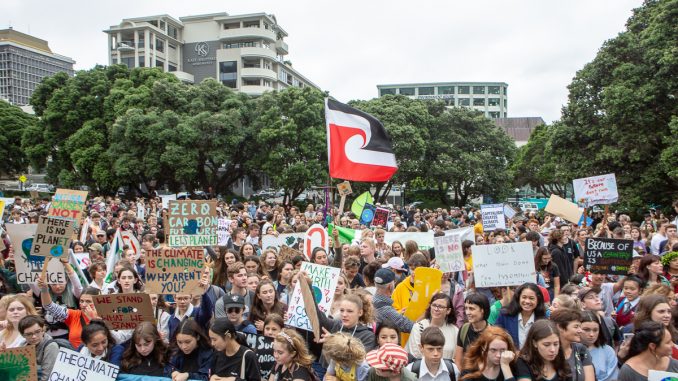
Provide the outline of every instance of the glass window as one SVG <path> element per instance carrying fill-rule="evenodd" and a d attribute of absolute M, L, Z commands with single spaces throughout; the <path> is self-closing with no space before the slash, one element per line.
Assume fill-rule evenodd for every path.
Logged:
<path fill-rule="evenodd" d="M 492 118 L 498 118 L 500 117 L 500 113 L 498 112 L 489 112 L 489 117 Z"/>
<path fill-rule="evenodd" d="M 441 86 L 439 87 L 438 88 L 438 94 L 454 94 L 454 86 Z"/>
<path fill-rule="evenodd" d="M 476 94 L 485 94 L 485 86 L 473 86 L 473 93 Z"/>
<path fill-rule="evenodd" d="M 504 89 L 504 95 L 507 95 L 507 87 L 502 88 Z"/>
<path fill-rule="evenodd" d="M 144 48 L 145 46 L 145 41 L 144 36 L 145 38 L 145 34 L 143 31 L 139 31 L 141 32 L 138 32 L 138 48 Z"/>
<path fill-rule="evenodd" d="M 507 109 L 507 99 L 504 99 L 504 108 Z"/>
<path fill-rule="evenodd" d="M 470 92 L 470 87 L 468 86 L 458 86 L 457 91 L 458 94 L 469 94 Z"/>
<path fill-rule="evenodd" d="M 500 95 L 500 87 L 498 86 L 488 86 L 488 94 Z"/>
<path fill-rule="evenodd" d="M 246 86 L 259 86 L 260 84 L 260 79 L 243 79 L 243 85 Z"/>
<path fill-rule="evenodd" d="M 468 98 L 459 98 L 458 101 L 458 106 L 470 106 L 470 99 Z"/>
<path fill-rule="evenodd" d="M 177 28 L 173 26 L 168 24 L 168 35 L 174 38 L 176 40 L 178 35 Z"/>
<path fill-rule="evenodd" d="M 121 58 L 121 63 L 125 65 L 129 68 L 134 68 L 134 57 L 128 57 L 126 58 Z"/>
<path fill-rule="evenodd" d="M 473 105 L 476 106 L 485 106 L 485 99 L 483 98 L 474 98 L 473 101 Z"/>
<path fill-rule="evenodd" d="M 499 106 L 500 104 L 500 99 L 498 98 L 489 98 L 488 101 L 488 105 L 491 106 Z"/>
<path fill-rule="evenodd" d="M 162 68 L 164 67 L 164 63 L 160 60 L 156 60 L 156 65 L 154 66 Z"/>
<path fill-rule="evenodd" d="M 237 61 L 226 61 L 219 63 L 219 78 L 222 83 L 226 86 L 232 88 L 237 88 Z"/>
<path fill-rule="evenodd" d="M 395 95 L 396 93 L 396 89 L 392 88 L 388 88 L 390 89 L 380 89 L 380 96 L 389 95 Z"/>
<path fill-rule="evenodd" d="M 173 64 L 169 64 L 168 66 L 168 70 L 169 72 L 173 72 L 177 71 L 177 67 L 174 65 Z"/>
<path fill-rule="evenodd" d="M 145 57 L 144 55 L 140 55 L 139 58 L 139 67 L 145 67 Z"/>
<path fill-rule="evenodd" d="M 400 94 L 405 95 L 415 95 L 415 88 L 400 88 L 399 91 Z"/>
<path fill-rule="evenodd" d="M 418 90 L 418 94 L 421 95 L 434 95 L 434 87 L 419 87 Z"/>
<path fill-rule="evenodd" d="M 156 47 L 158 52 L 164 52 L 164 41 L 159 39 L 156 39 Z"/>

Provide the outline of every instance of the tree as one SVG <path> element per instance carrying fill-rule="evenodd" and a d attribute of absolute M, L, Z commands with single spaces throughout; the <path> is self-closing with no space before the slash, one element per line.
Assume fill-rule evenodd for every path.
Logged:
<path fill-rule="evenodd" d="M 426 178 L 436 186 L 441 202 L 450 205 L 447 194 L 450 189 L 453 193 L 452 203 L 457 206 L 465 206 L 470 199 L 483 195 L 488 195 L 498 200 L 507 194 L 512 180 L 508 169 L 509 163 L 514 159 L 516 150 L 514 144 L 505 132 L 479 112 L 463 108 L 451 108 L 441 113 L 432 124 L 426 157 Z"/>
<path fill-rule="evenodd" d="M 21 148 L 21 141 L 24 131 L 37 126 L 37 119 L 33 116 L 26 113 L 18 107 L 12 105 L 5 101 L 0 100 L 0 157 L 4 158 L 0 162 L 0 173 L 12 176 L 16 175 L 26 170 L 28 165 L 28 161 L 24 152 Z"/>

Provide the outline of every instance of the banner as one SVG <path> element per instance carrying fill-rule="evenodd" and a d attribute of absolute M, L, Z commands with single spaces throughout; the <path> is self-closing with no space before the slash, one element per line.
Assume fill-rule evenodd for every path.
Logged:
<path fill-rule="evenodd" d="M 88 191 L 84 191 L 67 189 L 57 189 L 54 196 L 52 198 L 48 212 L 48 217 L 58 217 L 72 222 L 74 229 L 78 229 L 85 216 L 84 212 L 85 210 Z"/>
<path fill-rule="evenodd" d="M 333 267 L 314 264 L 309 262 L 302 262 L 301 272 L 306 271 L 312 282 L 312 292 L 319 309 L 322 313 L 326 313 L 331 307 L 338 281 L 338 278 L 341 270 Z M 306 311 L 299 283 L 298 281 L 289 299 L 288 308 L 288 317 L 286 325 L 311 331 L 313 330 Z"/>
<path fill-rule="evenodd" d="M 169 208 L 169 202 L 172 201 L 176 201 L 177 199 L 177 195 L 175 194 L 173 195 L 162 195 L 160 196 L 161 200 L 162 208 L 165 209 Z"/>
<path fill-rule="evenodd" d="M 100 318 L 106 322 L 110 329 L 116 330 L 125 329 L 135 329 L 139 323 L 146 321 L 155 323 L 155 319 L 151 303 L 149 294 L 143 293 L 131 293 L 129 294 L 114 294 L 93 296 L 94 306 Z"/>
<path fill-rule="evenodd" d="M 279 234 L 277 237 L 273 235 L 267 234 L 262 236 L 262 249 L 266 249 L 272 247 L 279 251 L 283 245 L 299 251 L 303 250 L 303 244 L 305 239 L 306 233 L 295 233 Z"/>
<path fill-rule="evenodd" d="M 60 348 L 51 374 L 48 379 L 55 381 L 61 380 L 66 381 L 116 381 L 119 371 L 119 367 L 110 363 L 64 348 Z"/>
<path fill-rule="evenodd" d="M 633 250 L 633 240 L 628 240 L 601 238 L 587 238 L 585 242 L 586 248 L 584 251 L 585 259 L 584 264 L 587 271 L 598 274 L 621 275 L 627 275 L 629 271 L 632 260 Z"/>
<path fill-rule="evenodd" d="M 576 202 L 587 207 L 593 205 L 610 204 L 618 201 L 618 193 L 615 173 L 573 180 L 573 186 Z"/>
<path fill-rule="evenodd" d="M 254 351 L 257 356 L 259 367 L 261 374 L 261 380 L 268 380 L 272 370 L 273 370 L 276 362 L 273 353 L 273 345 L 274 339 L 272 338 L 256 334 L 244 333 L 248 347 Z"/>
<path fill-rule="evenodd" d="M 472 245 L 474 279 L 476 287 L 498 287 L 522 285 L 524 283 L 535 283 L 537 278 L 534 261 L 532 246 L 531 242 L 522 242 L 518 243 L 514 243 L 487 245 Z"/>
<path fill-rule="evenodd" d="M 170 247 L 205 246 L 216 246 L 218 243 L 218 236 L 217 232 L 218 224 L 218 218 L 216 209 L 217 205 L 216 201 L 190 200 L 183 200 L 181 201 L 170 201 L 168 217 L 169 238 L 168 242 Z"/>
<path fill-rule="evenodd" d="M 473 231 L 473 228 L 463 228 L 445 232 L 445 236 L 438 237 L 434 237 L 435 251 L 435 259 L 440 268 L 443 273 L 462 271 L 465 271 L 465 265 L 462 248 L 462 243 L 466 235 Z"/>
<path fill-rule="evenodd" d="M 416 242 L 420 250 L 427 250 L 434 247 L 433 231 L 426 232 L 386 232 L 384 241 L 390 245 L 395 241 L 399 241 L 404 245 L 407 240 L 412 240 Z M 341 227 L 329 223 L 328 228 L 329 234 L 335 227 L 339 232 L 339 241 L 343 244 L 359 244 L 363 230 L 357 230 Z M 471 236 L 470 240 L 474 240 L 474 236 Z"/>
<path fill-rule="evenodd" d="M 29 345 L 28 346 L 6 349 L 0 352 L 0 380 L 31 381 L 37 381 L 36 351 L 35 346 Z"/>
<path fill-rule="evenodd" d="M 105 280 L 106 283 L 110 283 L 114 280 L 113 277 L 113 272 L 116 264 L 121 257 L 123 244 L 121 233 L 120 229 L 118 228 L 111 243 L 108 251 L 106 254 L 106 264 L 107 272 Z"/>
<path fill-rule="evenodd" d="M 506 230 L 506 221 L 504 215 L 504 204 L 486 204 L 481 206 L 481 210 L 483 230 L 485 232 L 491 232 L 499 229 L 502 230 Z"/>
<path fill-rule="evenodd" d="M 380 226 L 385 229 L 387 226 L 388 219 L 389 215 L 389 210 L 385 208 L 383 208 L 377 207 L 375 212 L 374 217 L 371 223 L 371 226 L 376 227 Z"/>
<path fill-rule="evenodd" d="M 228 242 L 231 238 L 231 233 L 230 235 L 229 228 L 232 220 L 226 218 L 220 217 L 218 220 L 217 232 L 218 240 L 218 246 L 227 246 Z"/>
<path fill-rule="evenodd" d="M 123 244 L 123 245 L 127 245 L 130 249 L 134 250 L 135 256 L 137 259 L 141 254 L 141 246 L 138 240 L 132 231 L 122 231 L 121 229 L 120 234 Z"/>
<path fill-rule="evenodd" d="M 14 248 L 14 257 L 16 269 L 16 275 L 17 283 L 22 284 L 35 284 L 42 273 L 45 257 L 31 255 L 32 249 L 33 238 L 37 229 L 38 224 L 6 224 L 7 233 Z M 46 273 L 46 280 L 48 284 L 65 284 L 67 280 L 63 264 L 58 260 L 51 260 L 48 264 L 48 269 Z"/>
<path fill-rule="evenodd" d="M 150 293 L 163 294 L 175 294 L 180 293 L 185 294 L 200 295 L 204 293 L 205 289 L 200 286 L 200 281 L 204 264 L 204 249 L 200 247 L 176 248 L 163 247 L 156 250 L 152 250 L 146 253 L 146 267 L 145 290 Z"/>
<path fill-rule="evenodd" d="M 438 269 L 423 267 L 419 267 L 415 269 L 414 276 L 414 290 L 409 304 L 404 314 L 404 316 L 413 321 L 417 321 L 423 315 L 427 308 L 433 295 L 441 289 L 442 283 L 442 277 L 443 273 Z M 407 278 L 405 281 L 409 281 Z"/>
<path fill-rule="evenodd" d="M 322 225 L 318 224 L 313 224 L 307 231 L 305 235 L 304 242 L 304 254 L 308 260 L 311 258 L 312 251 L 317 247 L 320 247 L 324 249 L 326 253 L 329 253 L 329 237 L 326 230 Z"/>
<path fill-rule="evenodd" d="M 73 228 L 73 221 L 63 219 L 54 217 L 50 217 L 40 216 L 40 220 L 32 245 L 32 255 L 59 258 L 64 255 L 68 254 L 74 231 Z"/>
<path fill-rule="evenodd" d="M 578 205 L 556 195 L 552 193 L 545 208 L 545 211 L 573 223 L 577 223 L 581 220 L 583 212 L 578 206 Z"/>

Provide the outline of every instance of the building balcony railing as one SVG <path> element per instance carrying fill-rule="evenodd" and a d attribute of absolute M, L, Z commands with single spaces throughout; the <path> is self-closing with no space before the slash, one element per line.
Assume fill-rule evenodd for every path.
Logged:
<path fill-rule="evenodd" d="M 237 39 L 248 38 L 260 38 L 265 39 L 271 41 L 276 41 L 276 34 L 272 31 L 267 29 L 257 28 L 238 28 L 236 29 L 231 29 L 221 30 L 220 35 L 221 40 Z"/>
<path fill-rule="evenodd" d="M 277 73 L 273 70 L 262 68 L 245 67 L 241 69 L 241 77 L 245 78 L 249 77 L 266 78 L 274 80 L 278 79 Z"/>
<path fill-rule="evenodd" d="M 270 49 L 262 47 L 242 47 L 241 50 L 241 57 L 257 57 L 268 58 L 273 60 L 277 57 L 274 51 Z"/>
<path fill-rule="evenodd" d="M 275 43 L 276 50 L 279 54 L 283 54 L 284 55 L 289 53 L 288 46 L 288 44 L 282 40 L 277 40 Z"/>

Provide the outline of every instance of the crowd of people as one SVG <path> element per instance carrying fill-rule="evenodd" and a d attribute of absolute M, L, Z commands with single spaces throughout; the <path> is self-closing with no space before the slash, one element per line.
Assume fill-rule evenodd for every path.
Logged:
<path fill-rule="evenodd" d="M 15 260 L 23 250 L 3 229 L 0 280 L 0 350 L 35 345 L 39 380 L 47 381 L 61 347 L 119 366 L 121 374 L 165 377 L 174 381 L 200 380 L 221 381 L 262 379 L 258 356 L 245 342 L 245 333 L 272 338 L 275 364 L 268 379 L 277 381 L 320 380 L 360 381 L 369 380 L 575 380 L 579 381 L 646 380 L 650 370 L 678 372 L 678 250 L 677 217 L 650 211 L 639 222 L 622 213 L 596 214 L 592 226 L 583 227 L 547 214 L 521 214 L 507 221 L 507 230 L 484 231 L 480 211 L 473 209 L 444 209 L 392 208 L 386 226 L 363 226 L 353 213 L 319 209 L 310 204 L 305 210 L 263 203 L 218 201 L 218 214 L 230 220 L 228 244 L 203 248 L 212 265 L 204 269 L 200 282 L 201 294 L 150 295 L 156 320 L 142 322 L 134 330 L 112 330 L 101 320 L 93 304 L 94 295 L 144 292 L 147 253 L 165 244 L 164 218 L 167 212 L 160 198 L 129 200 L 97 197 L 87 200 L 85 232 L 77 233 L 82 240 L 71 243 L 72 255 L 87 253 L 90 265 L 83 273 L 67 258 L 62 259 L 67 276 L 65 284 L 48 284 L 42 275 L 34 285 L 17 284 Z M 413 320 L 405 316 L 413 297 L 416 268 L 437 267 L 435 250 L 414 241 L 386 242 L 386 232 L 430 232 L 435 236 L 462 227 L 472 227 L 473 234 L 462 243 L 465 271 L 444 274 L 423 315 Z M 531 242 L 535 258 L 535 281 L 513 287 L 483 288 L 474 286 L 473 245 Z M 324 313 L 317 309 L 321 335 L 286 325 L 291 294 L 297 282 L 311 282 L 309 275 L 299 269 L 304 260 L 341 269 L 331 308 Z M 633 240 L 634 253 L 629 273 L 623 277 L 585 271 L 585 240 L 591 236 Z M 283 257 L 277 247 L 263 247 L 262 235 L 304 232 L 315 222 L 327 226 L 332 240 L 329 251 L 316 247 L 309 256 Z M 49 210 L 50 200 L 17 199 L 6 208 L 4 225 L 34 223 Z M 140 254 L 126 246 L 112 269 L 106 265 L 117 230 L 131 231 L 141 243 Z M 329 223 L 362 231 L 359 242 L 344 243 Z M 672 207 L 678 215 L 678 200 Z"/>

